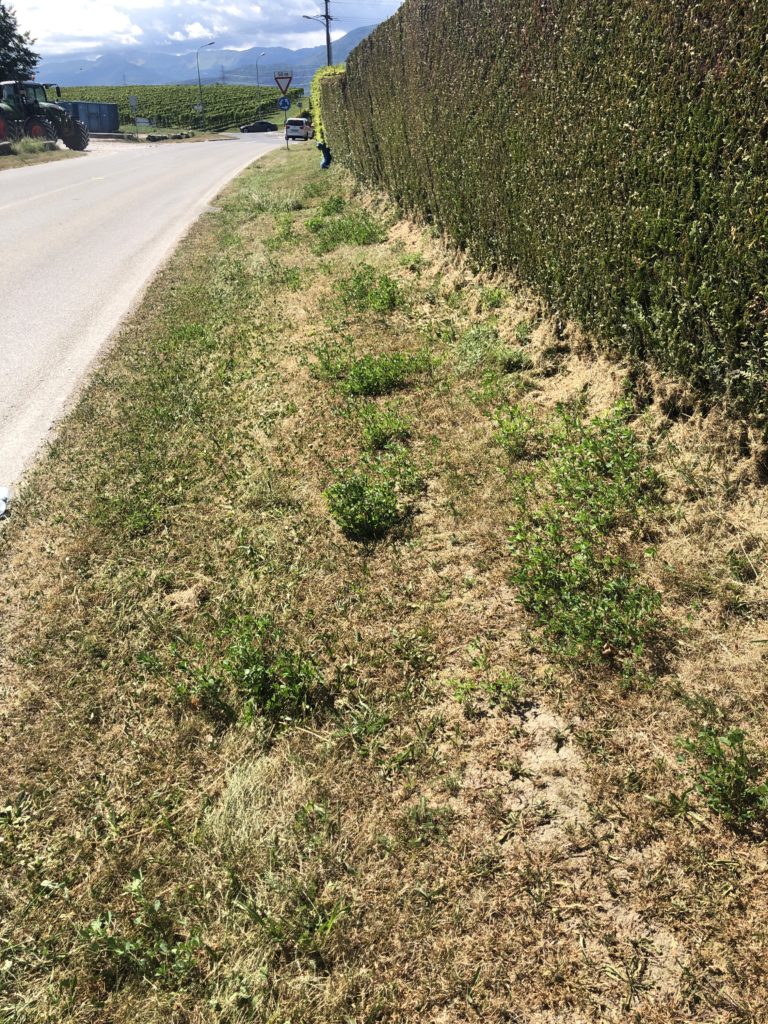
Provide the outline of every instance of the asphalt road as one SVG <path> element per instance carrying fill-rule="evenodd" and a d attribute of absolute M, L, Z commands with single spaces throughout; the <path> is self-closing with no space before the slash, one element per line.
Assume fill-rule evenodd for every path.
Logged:
<path fill-rule="evenodd" d="M 280 144 L 279 136 L 244 135 L 238 138 L 189 143 L 137 144 L 94 142 L 85 157 L 0 172 L 0 486 L 18 484 L 122 319 L 136 305 L 150 280 L 194 221 L 229 180 L 250 163 Z"/>

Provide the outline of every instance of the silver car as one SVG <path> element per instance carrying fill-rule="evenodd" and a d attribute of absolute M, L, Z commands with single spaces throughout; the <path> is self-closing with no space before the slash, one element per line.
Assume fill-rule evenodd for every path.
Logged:
<path fill-rule="evenodd" d="M 304 118 L 288 118 L 285 124 L 285 140 L 299 140 L 308 141 L 314 137 L 314 131 L 310 122 Z"/>

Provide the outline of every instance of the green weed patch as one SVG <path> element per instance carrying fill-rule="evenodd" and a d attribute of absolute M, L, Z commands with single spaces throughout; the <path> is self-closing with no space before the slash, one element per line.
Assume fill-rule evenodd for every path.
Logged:
<path fill-rule="evenodd" d="M 352 540 L 367 542 L 379 540 L 404 521 L 412 510 L 413 498 L 424 488 L 423 480 L 408 451 L 400 446 L 393 446 L 378 456 L 364 461 L 358 469 L 343 471 L 325 493 L 331 515 L 343 532 Z"/>
<path fill-rule="evenodd" d="M 610 415 L 586 422 L 578 412 L 561 411 L 549 437 L 547 459 L 538 476 L 526 475 L 519 481 L 515 502 L 517 520 L 511 531 L 513 575 L 522 603 L 548 635 L 552 649 L 566 659 L 579 658 L 588 662 L 612 661 L 627 669 L 642 662 L 657 627 L 658 594 L 638 579 L 639 568 L 628 539 L 637 536 L 638 518 L 658 488 L 658 481 L 626 421 L 625 409 L 619 407 Z M 518 452 L 529 429 L 519 415 L 510 428 L 512 446 Z"/>
<path fill-rule="evenodd" d="M 199 708 L 215 719 L 228 723 L 240 716 L 246 724 L 262 718 L 274 724 L 290 722 L 301 718 L 327 703 L 328 694 L 321 674 L 311 658 L 290 646 L 284 634 L 268 616 L 253 620 L 247 616 L 230 629 L 228 648 L 220 661 L 189 672 L 189 677 L 177 687 L 179 696 L 193 708 Z"/>
<path fill-rule="evenodd" d="M 405 306 L 405 298 L 399 284 L 387 274 L 377 273 L 371 265 L 364 264 L 347 278 L 342 278 L 338 283 L 336 292 L 344 307 L 350 307 L 358 311 L 371 310 L 380 313 L 388 313 Z"/>
<path fill-rule="evenodd" d="M 681 741 L 681 760 L 689 762 L 698 770 L 694 788 L 710 809 L 734 829 L 747 830 L 768 824 L 768 781 L 766 777 L 765 758 L 757 757 L 749 750 L 744 732 L 738 729 L 731 729 L 721 734 L 714 727 L 706 726 L 699 731 L 695 737 Z"/>
<path fill-rule="evenodd" d="M 403 443 L 409 439 L 411 431 L 410 422 L 398 413 L 396 409 L 378 406 L 373 403 L 366 403 L 358 411 L 361 429 L 361 440 L 364 448 L 370 451 L 379 451 L 390 446 L 394 443 Z"/>
<path fill-rule="evenodd" d="M 343 245 L 367 246 L 382 242 L 386 235 L 381 225 L 370 216 L 362 211 L 354 211 L 344 212 L 344 207 L 330 199 L 318 212 L 307 221 L 307 228 L 314 235 L 313 250 L 317 255 L 327 253 Z"/>

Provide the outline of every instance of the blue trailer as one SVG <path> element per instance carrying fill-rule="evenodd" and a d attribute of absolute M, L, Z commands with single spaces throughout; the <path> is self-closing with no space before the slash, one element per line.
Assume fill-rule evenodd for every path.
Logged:
<path fill-rule="evenodd" d="M 88 128 L 91 134 L 97 134 L 114 133 L 119 131 L 119 108 L 117 104 L 110 103 L 79 101 L 59 101 L 60 105 L 66 109 L 72 117 L 84 123 Z"/>

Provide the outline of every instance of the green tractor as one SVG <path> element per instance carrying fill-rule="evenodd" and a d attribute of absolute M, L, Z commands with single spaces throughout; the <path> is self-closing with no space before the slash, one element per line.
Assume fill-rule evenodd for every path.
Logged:
<path fill-rule="evenodd" d="M 81 151 L 86 149 L 89 143 L 89 130 L 85 124 L 72 118 L 62 106 L 48 99 L 48 90 L 54 90 L 58 99 L 61 94 L 60 88 L 55 85 L 32 82 L 7 81 L 0 83 L 0 142 L 8 141 L 13 142 L 25 137 L 47 141 L 55 141 L 60 138 L 69 149 Z"/>

